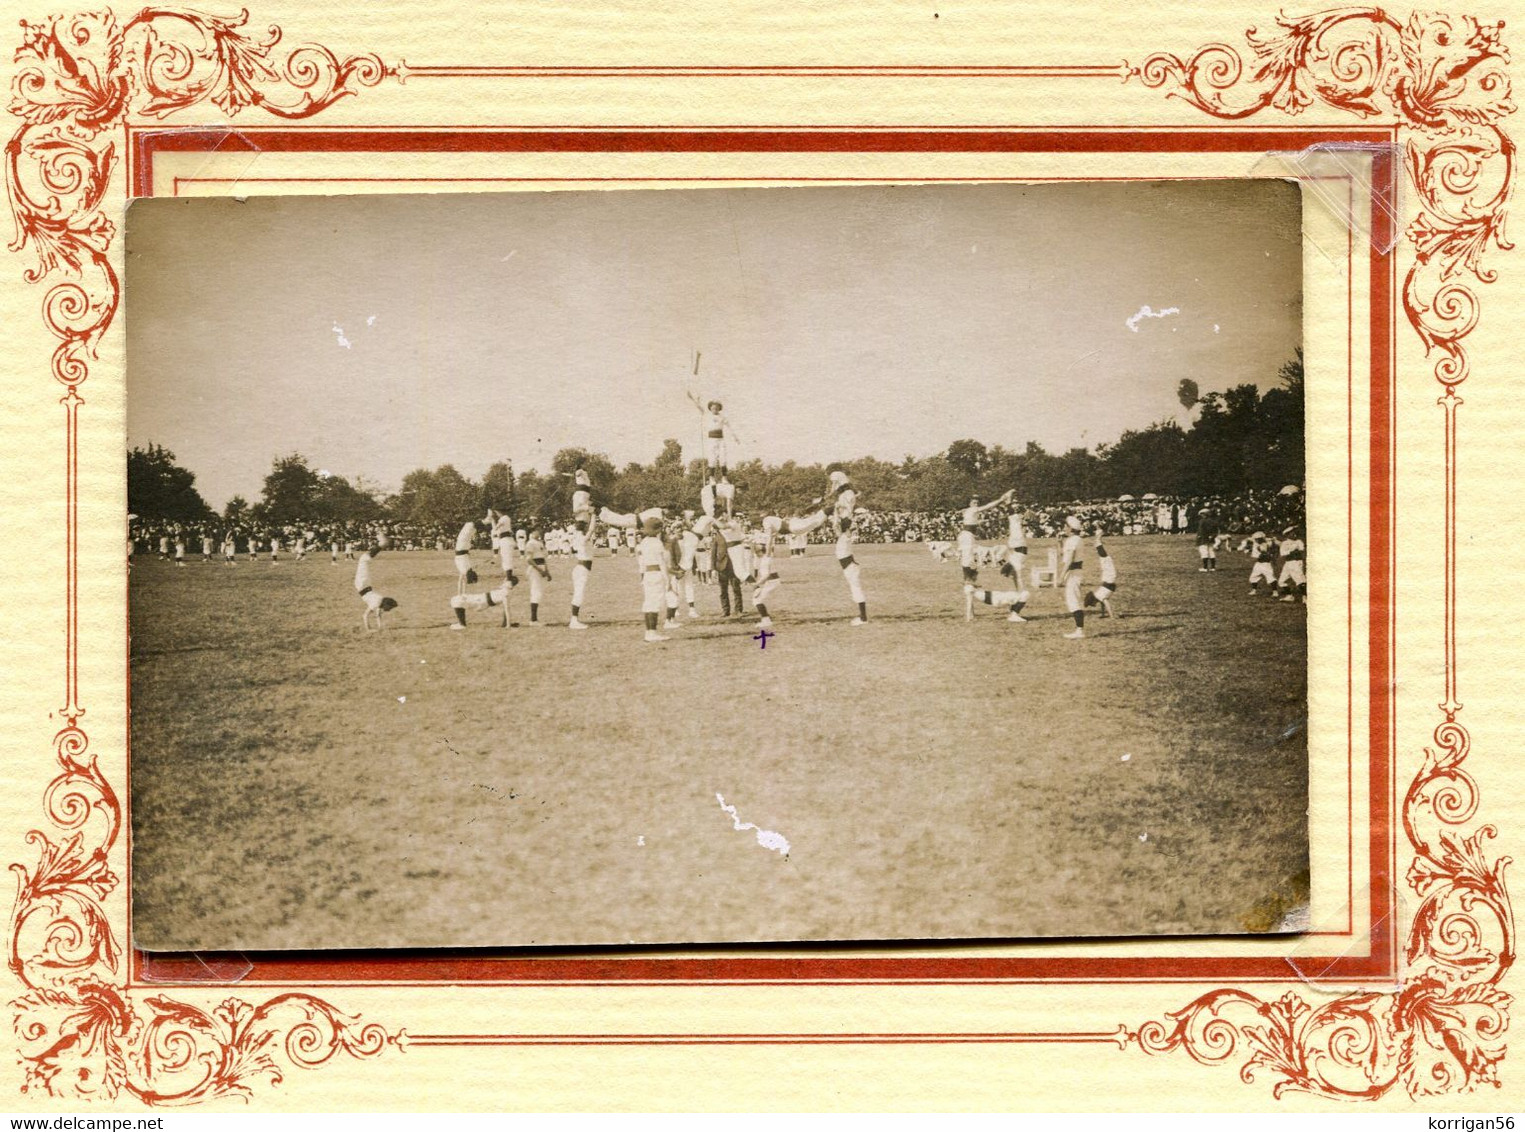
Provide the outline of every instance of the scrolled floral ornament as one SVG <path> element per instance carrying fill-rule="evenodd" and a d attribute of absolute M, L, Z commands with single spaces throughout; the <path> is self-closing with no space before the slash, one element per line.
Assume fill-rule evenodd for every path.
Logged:
<path fill-rule="evenodd" d="M 345 1015 L 313 995 L 295 992 L 278 995 L 257 1007 L 232 997 L 209 1009 L 162 996 L 144 996 L 142 1016 L 119 987 L 87 980 L 63 992 L 39 988 L 11 1003 L 14 1030 L 21 1047 L 26 1076 L 22 1086 L 73 1101 L 112 1100 L 128 1095 L 152 1106 L 188 1105 L 226 1097 L 248 1099 L 256 1082 L 280 1083 L 284 1064 L 313 1069 L 341 1053 L 358 1058 L 374 1057 L 388 1047 L 403 1047 L 407 1037 Z"/>
<path fill-rule="evenodd" d="M 1201 1064 L 1223 1063 L 1243 1054 L 1240 1079 L 1252 1083 L 1262 1071 L 1274 1079 L 1273 1094 L 1278 1099 L 1288 1092 L 1302 1092 L 1346 1100 L 1371 1100 L 1389 1090 L 1397 1076 L 1389 1037 L 1391 1001 L 1376 993 L 1349 994 L 1314 1006 L 1293 992 L 1268 1002 L 1238 989 L 1221 989 L 1204 995 L 1161 1021 L 1149 1021 L 1130 1036 L 1148 1053 L 1159 1054 L 1181 1049 Z"/>
<path fill-rule="evenodd" d="M 24 278 L 49 285 L 42 298 L 43 323 L 58 341 L 50 367 L 63 388 L 69 439 L 69 523 L 74 531 L 74 451 L 81 386 L 120 304 L 120 282 L 108 256 L 117 231 L 102 206 L 114 176 L 126 127 L 132 119 L 161 119 L 195 106 L 212 105 L 228 117 L 253 109 L 289 119 L 306 118 L 399 72 L 373 55 L 341 57 L 321 45 L 300 46 L 278 56 L 281 29 L 247 30 L 248 13 L 222 17 L 182 8 L 146 7 L 122 24 L 108 9 L 24 23 L 8 109 L 22 122 L 5 145 L 5 185 L 14 226 L 11 249 L 35 257 Z M 9 1004 L 24 1071 L 23 1088 L 71 1100 L 113 1099 L 126 1094 L 152 1105 L 198 1102 L 213 1097 L 246 1095 L 255 1081 L 280 1082 L 282 1065 L 316 1066 L 339 1054 L 369 1058 L 404 1040 L 374 1024 L 363 1024 L 309 994 L 283 994 L 257 1006 L 232 998 L 210 1011 L 161 996 L 134 997 L 124 986 L 123 953 L 107 908 L 121 882 L 108 865 L 122 829 L 122 803 L 90 750 L 75 675 L 74 576 L 70 559 L 67 702 L 53 748 L 59 769 L 43 797 L 49 829 L 27 833 L 34 860 L 9 866 L 18 887 L 9 920 L 8 965 L 26 991 Z"/>
<path fill-rule="evenodd" d="M 1478 810 L 1477 785 L 1462 767 L 1471 746 L 1454 697 L 1454 606 L 1447 598 L 1446 636 L 1450 658 L 1442 721 L 1401 803 L 1401 820 L 1414 856 L 1405 880 L 1419 902 L 1407 932 L 1404 983 L 1392 992 L 1354 992 L 1312 1002 L 1294 991 L 1270 1002 L 1234 988 L 1209 992 L 1159 1021 L 1148 1022 L 1127 1035 L 1149 1054 L 1180 1050 L 1203 1064 L 1237 1061 L 1246 1082 L 1263 1072 L 1275 1080 L 1274 1092 L 1299 1091 L 1332 1099 L 1370 1100 L 1400 1088 L 1412 1097 L 1467 1091 L 1498 1081 L 1512 999 L 1498 985 L 1515 960 L 1513 913 L 1504 880 L 1508 858 L 1490 859 L 1487 846 L 1496 831 L 1489 824 L 1467 831 Z M 1514 111 L 1500 25 L 1435 13 L 1415 13 L 1402 25 L 1380 8 L 1343 8 L 1299 18 L 1279 18 L 1276 33 L 1247 32 L 1248 52 L 1218 42 L 1191 55 L 1155 54 L 1128 73 L 1220 119 L 1238 120 L 1266 111 L 1297 114 L 1317 104 L 1367 117 L 1386 117 L 1403 128 L 1404 167 L 1421 207 L 1404 232 L 1414 252 L 1402 289 L 1402 308 L 1433 362 L 1433 375 L 1441 386 L 1450 446 L 1454 441 L 1457 388 L 1469 375 L 1464 339 L 1477 327 L 1481 306 L 1474 286 L 1496 280 L 1485 253 L 1511 248 L 1503 229 L 1514 177 L 1516 147 L 1498 123 Z M 1447 531 L 1454 542 L 1454 465 L 1448 462 Z M 1447 557 L 1448 586 L 1454 584 L 1454 558 Z"/>
<path fill-rule="evenodd" d="M 1507 71 L 1508 53 L 1500 41 L 1501 24 L 1484 24 L 1471 17 L 1416 12 L 1403 25 L 1380 8 L 1344 8 L 1304 17 L 1277 19 L 1278 33 L 1247 32 L 1248 53 L 1226 44 L 1210 44 L 1185 59 L 1170 53 L 1152 55 L 1128 74 L 1219 119 L 1239 120 L 1269 110 L 1295 115 L 1317 104 L 1369 118 L 1385 117 L 1406 127 L 1403 159 L 1422 208 L 1406 232 L 1416 254 L 1403 286 L 1403 307 L 1430 355 L 1437 354 L 1435 376 L 1450 388 L 1465 380 L 1469 365 L 1462 341 L 1476 326 L 1479 303 L 1469 282 L 1492 283 L 1495 274 L 1482 266 L 1488 248 L 1509 249 L 1503 225 L 1514 176 L 1515 146 L 1497 123 L 1515 110 Z"/>
<path fill-rule="evenodd" d="M 15 228 L 12 251 L 31 249 L 37 261 L 26 277 L 35 282 L 60 274 L 71 277 L 54 285 L 44 299 L 44 321 L 60 342 L 52 359 L 55 377 L 71 389 L 85 380 L 100 339 L 114 320 L 121 287 L 106 255 L 115 232 L 100 207 L 117 164 L 116 134 L 133 117 L 160 118 L 207 103 L 230 117 L 251 108 L 289 119 L 306 118 L 398 72 L 372 54 L 341 58 L 325 47 L 307 44 L 275 58 L 282 32 L 274 25 L 257 34 L 247 29 L 247 11 L 230 18 L 181 8 L 147 7 L 120 25 L 110 10 L 56 17 L 39 24 L 24 23 L 9 108 L 23 123 L 6 145 L 6 188 Z"/>

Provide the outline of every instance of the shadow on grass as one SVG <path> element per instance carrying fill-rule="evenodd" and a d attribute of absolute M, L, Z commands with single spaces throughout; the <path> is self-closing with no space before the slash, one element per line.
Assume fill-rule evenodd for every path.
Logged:
<path fill-rule="evenodd" d="M 1183 626 L 1176 624 L 1134 628 L 1117 628 L 1112 624 L 1107 624 L 1104 629 L 1100 626 L 1095 627 L 1097 631 L 1088 633 L 1093 637 L 1101 636 L 1110 637 L 1141 635 L 1176 632 L 1181 630 Z M 1088 622 L 1088 632 L 1093 628 Z"/>
<path fill-rule="evenodd" d="M 565 621 L 542 621 L 539 628 L 528 622 L 516 622 L 507 630 L 488 621 L 468 624 L 465 630 L 453 630 L 454 622 L 442 621 L 434 624 L 394 626 L 378 631 L 354 627 L 346 634 L 355 639 L 391 639 L 462 632 L 475 634 L 512 632 L 551 633 L 567 630 Z M 754 635 L 758 628 L 757 615 L 750 612 L 729 618 L 708 615 L 698 620 L 685 619 L 678 628 L 670 631 L 674 639 L 708 640 Z M 1089 617 L 1088 627 L 1107 628 L 1107 635 L 1128 635 L 1177 631 L 1181 625 L 1169 625 L 1146 628 L 1116 628 L 1117 624 L 1185 616 L 1187 611 L 1132 612 L 1108 618 Z M 958 624 L 962 619 L 943 610 L 873 615 L 863 629 L 870 630 L 874 625 L 925 624 Z M 208 643 L 131 652 L 130 660 L 135 662 L 195 653 L 228 651 L 227 645 Z M 786 614 L 776 619 L 772 632 L 798 627 L 838 624 L 850 628 L 850 614 L 791 616 Z M 602 630 L 640 631 L 643 622 L 633 618 L 590 618 L 585 632 L 597 633 Z M 239 653 L 287 653 L 291 647 L 288 642 L 272 641 L 267 644 L 247 641 L 239 646 Z M 1070 615 L 1062 612 L 1025 615 L 1027 624 L 1069 625 Z M 977 614 L 974 621 L 1003 622 L 1004 614 Z"/>

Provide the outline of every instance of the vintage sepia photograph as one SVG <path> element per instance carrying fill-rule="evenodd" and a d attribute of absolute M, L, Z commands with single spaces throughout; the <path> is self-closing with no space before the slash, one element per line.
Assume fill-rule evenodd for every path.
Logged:
<path fill-rule="evenodd" d="M 1289 933 L 1308 929 L 1308 684 L 1301 189 L 1278 179 L 602 190 L 134 201 L 125 228 L 132 938 L 146 951 L 714 945 Z"/>

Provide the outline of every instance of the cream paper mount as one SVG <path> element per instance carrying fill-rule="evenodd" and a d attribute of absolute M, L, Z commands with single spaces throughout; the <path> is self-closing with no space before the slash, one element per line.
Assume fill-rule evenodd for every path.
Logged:
<path fill-rule="evenodd" d="M 91 735 L 85 705 L 95 693 L 81 682 L 81 603 L 93 582 L 80 569 L 81 468 L 100 455 L 79 448 L 91 371 L 110 352 L 122 292 L 114 253 L 123 196 L 141 190 L 148 146 L 178 144 L 209 119 L 304 119 L 403 79 L 625 75 L 643 68 L 407 65 L 376 52 L 351 56 L 323 45 L 283 46 L 281 28 L 169 6 L 120 16 L 101 10 L 22 23 L 9 108 L 18 121 L 6 147 L 6 186 L 17 233 L 12 246 L 39 298 L 62 414 L 43 421 L 56 435 L 66 486 L 58 507 L 67 537 L 61 608 L 64 685 L 51 754 L 57 767 L 11 851 L 17 885 L 8 928 L 12 1037 L 28 1097 L 186 1105 L 230 1096 L 267 1097 L 287 1066 L 334 1066 L 349 1058 L 395 1058 L 394 1072 L 422 1081 L 441 1070 L 418 1046 L 525 1045 L 524 1035 L 435 1034 L 402 1014 L 355 1017 L 344 986 L 263 992 L 255 985 L 160 991 L 139 980 L 127 940 L 123 883 L 125 759 L 117 736 Z M 1396 753 L 1402 787 L 1391 800 L 1402 868 L 1390 876 L 1389 908 L 1405 899 L 1399 981 L 1387 990 L 1290 987 L 1282 994 L 1224 984 L 1193 995 L 1162 1018 L 1120 1017 L 1114 1028 L 998 1033 L 811 1033 L 792 1036 L 810 1044 L 1022 1041 L 1114 1045 L 1116 1058 L 1171 1054 L 1238 1066 L 1244 1080 L 1267 1079 L 1275 1090 L 1347 1100 L 1458 1095 L 1499 1081 L 1511 999 L 1499 986 L 1514 964 L 1513 911 L 1477 785 L 1467 768 L 1471 745 L 1458 692 L 1457 539 L 1460 388 L 1469 376 L 1468 340 L 1481 317 L 1480 285 L 1495 281 L 1491 252 L 1508 248 L 1502 226 L 1514 176 L 1515 147 L 1500 124 L 1513 112 L 1501 24 L 1430 12 L 1401 19 L 1375 8 L 1346 8 L 1225 28 L 1222 41 L 1183 55 L 1159 50 L 1136 63 L 1089 66 L 649 66 L 657 76 L 934 77 L 999 73 L 1007 79 L 1121 79 L 1142 99 L 1179 99 L 1214 124 L 1317 109 L 1338 112 L 1401 143 L 1408 261 L 1396 299 L 1429 360 L 1443 434 L 1444 674 L 1433 690 L 1440 709 L 1424 751 Z M 670 1034 L 643 1040 L 747 1043 L 749 1034 Z M 39 372 L 11 395 L 35 399 Z M 752 1033 L 755 1043 L 791 1038 Z"/>

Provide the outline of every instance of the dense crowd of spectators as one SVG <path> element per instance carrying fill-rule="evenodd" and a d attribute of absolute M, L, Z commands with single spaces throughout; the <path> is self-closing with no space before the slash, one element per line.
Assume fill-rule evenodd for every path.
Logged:
<path fill-rule="evenodd" d="M 1195 532 L 1197 517 L 1204 508 L 1212 507 L 1225 534 L 1248 534 L 1258 529 L 1272 532 L 1304 521 L 1303 494 L 1252 491 L 1228 496 L 1174 497 L 1076 501 L 1025 508 L 1025 529 L 1035 537 L 1055 537 L 1070 514 L 1080 518 L 1088 530 L 1100 528 L 1107 536 Z M 868 509 L 858 524 L 858 541 L 874 543 L 953 541 L 962 527 L 962 511 L 918 512 L 897 511 L 879 512 Z M 1006 536 L 1006 513 L 999 509 L 985 515 L 976 534 L 983 539 L 997 539 Z M 834 535 L 826 528 L 812 536 L 814 541 L 832 541 Z"/>
<path fill-rule="evenodd" d="M 229 541 L 238 555 L 270 551 L 276 543 L 282 551 L 294 551 L 299 547 L 310 552 L 357 549 L 385 533 L 394 548 L 404 550 L 445 549 L 453 546 L 456 532 L 443 526 L 388 522 L 263 524 L 236 522 L 189 524 L 161 520 L 153 521 L 134 516 L 129 519 L 129 541 L 136 552 L 182 553 L 186 555 L 222 555 Z"/>
<path fill-rule="evenodd" d="M 149 521 L 133 515 L 129 520 L 129 553 L 155 553 L 169 558 L 222 557 L 231 551 L 234 555 L 319 553 L 354 555 L 384 536 L 391 551 L 453 550 L 460 527 L 387 521 L 334 524 L 181 523 L 170 521 Z M 527 517 L 517 524 L 524 529 L 538 526 L 547 549 L 554 554 L 570 553 L 573 527 L 569 521 L 534 523 Z M 486 548 L 491 538 L 486 524 L 479 520 L 474 544 Z"/>
<path fill-rule="evenodd" d="M 1260 529 L 1271 533 L 1304 521 L 1303 494 L 1251 491 L 1229 496 L 1177 497 L 1079 501 L 1026 508 L 1025 528 L 1033 537 L 1055 537 L 1070 514 L 1079 517 L 1088 529 L 1101 529 L 1107 536 L 1195 532 L 1198 514 L 1211 506 L 1224 533 L 1243 535 Z M 397 522 L 330 524 L 188 524 L 146 521 L 133 517 L 130 538 L 136 551 L 167 554 L 202 555 L 222 555 L 230 538 L 237 554 L 268 552 L 277 540 L 282 551 L 351 552 L 384 533 L 395 551 L 452 549 L 458 529 Z M 868 510 L 859 513 L 857 540 L 866 543 L 953 541 L 962 525 L 960 510 L 929 512 Z M 571 524 L 560 520 L 538 524 L 551 553 L 563 553 L 570 547 Z M 1006 535 L 1006 513 L 999 508 L 985 516 L 977 533 L 981 539 L 999 539 Z M 832 542 L 836 536 L 828 524 L 810 535 L 813 542 Z M 478 531 L 478 540 L 485 546 L 488 538 L 485 528 Z M 518 519 L 521 528 L 532 525 L 528 517 Z"/>

